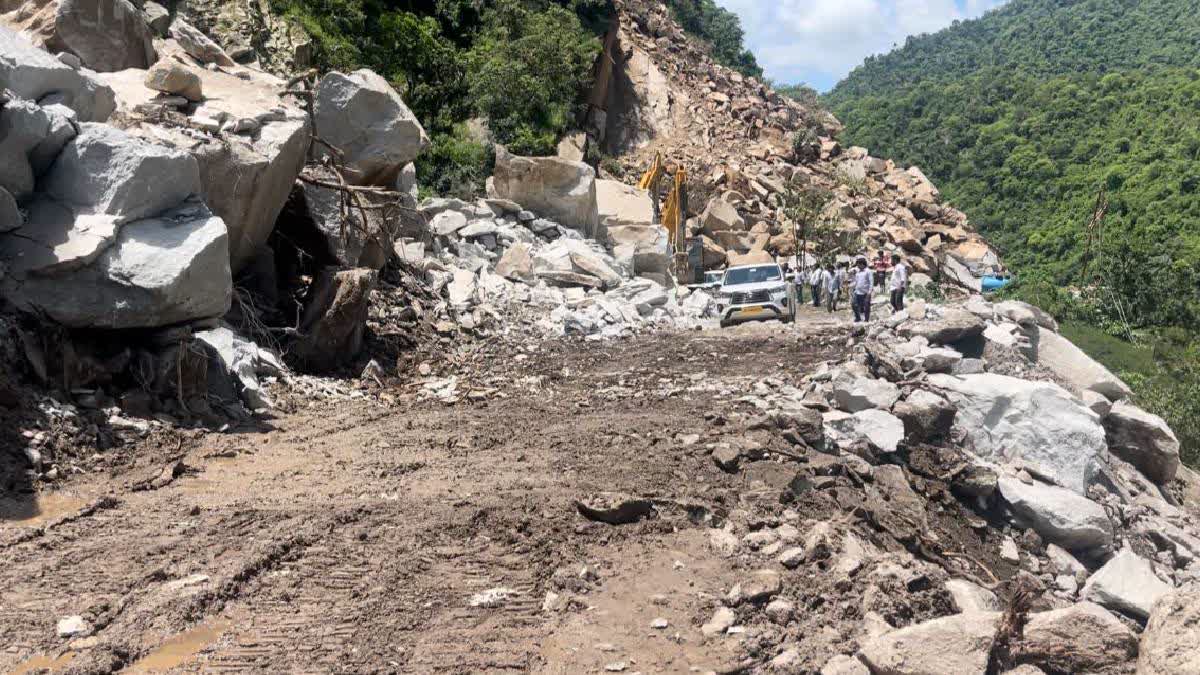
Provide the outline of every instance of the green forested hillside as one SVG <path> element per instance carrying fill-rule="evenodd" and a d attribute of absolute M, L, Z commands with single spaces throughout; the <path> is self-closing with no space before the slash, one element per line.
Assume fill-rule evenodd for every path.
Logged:
<path fill-rule="evenodd" d="M 959 23 L 937 34 L 913 38 L 891 54 L 870 58 L 824 98 L 846 126 L 843 142 L 869 147 L 874 154 L 921 166 L 1004 254 L 1021 279 L 1015 291 L 1085 325 L 1134 342 L 1129 349 L 1144 351 L 1150 358 L 1116 358 L 1123 350 L 1099 347 L 1098 332 L 1079 333 L 1140 383 L 1142 398 L 1189 435 L 1193 452 L 1200 453 L 1200 401 L 1195 400 L 1200 374 L 1200 158 L 1200 4 L 1194 0 L 1016 0 L 978 20 Z M 1110 203 L 1099 236 L 1089 237 L 1086 227 L 1101 189 Z"/>

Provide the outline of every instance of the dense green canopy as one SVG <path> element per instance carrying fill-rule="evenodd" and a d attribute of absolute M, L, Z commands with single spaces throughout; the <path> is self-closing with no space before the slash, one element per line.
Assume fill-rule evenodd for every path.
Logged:
<path fill-rule="evenodd" d="M 1195 335 L 1200 329 L 1200 80 L 1200 9 L 1193 0 L 1013 0 L 1003 8 L 931 35 L 913 37 L 893 53 L 868 59 L 824 98 L 846 125 L 843 142 L 869 147 L 874 154 L 921 166 L 938 184 L 947 199 L 966 212 L 1021 276 L 1017 292 L 1094 327 L 1156 347 L 1160 357 L 1144 391 L 1178 427 L 1191 430 L 1193 447 L 1200 441 L 1200 403 L 1183 404 L 1150 385 L 1189 381 L 1193 395 L 1200 377 Z M 1088 227 L 1101 190 L 1109 201 L 1102 228 L 1092 233 Z M 1164 327 L 1179 329 L 1166 340 Z"/>

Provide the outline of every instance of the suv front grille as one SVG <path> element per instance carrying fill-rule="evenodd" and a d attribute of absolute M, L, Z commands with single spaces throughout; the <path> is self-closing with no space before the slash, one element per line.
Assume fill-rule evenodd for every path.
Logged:
<path fill-rule="evenodd" d="M 736 292 L 731 295 L 731 303 L 735 304 L 770 303 L 770 295 L 768 291 L 764 290 L 757 290 L 749 292 Z"/>

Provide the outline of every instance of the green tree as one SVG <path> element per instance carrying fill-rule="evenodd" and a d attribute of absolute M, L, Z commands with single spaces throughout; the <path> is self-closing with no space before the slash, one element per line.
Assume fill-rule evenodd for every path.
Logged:
<path fill-rule="evenodd" d="M 520 154 L 552 154 L 560 135 L 576 122 L 594 62 L 601 49 L 600 41 L 585 30 L 577 15 L 563 7 L 550 6 L 538 11 L 517 0 L 501 0 L 485 14 L 483 29 L 467 56 L 470 96 L 477 112 L 487 117 L 495 139 Z"/>

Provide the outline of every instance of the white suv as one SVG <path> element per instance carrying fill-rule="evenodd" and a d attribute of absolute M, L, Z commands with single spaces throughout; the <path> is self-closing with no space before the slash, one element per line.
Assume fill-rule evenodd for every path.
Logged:
<path fill-rule="evenodd" d="M 776 264 L 758 264 L 733 267 L 726 270 L 717 295 L 717 303 L 722 327 L 744 321 L 767 320 L 773 319 L 790 320 L 794 312 L 794 302 L 780 266 Z"/>

